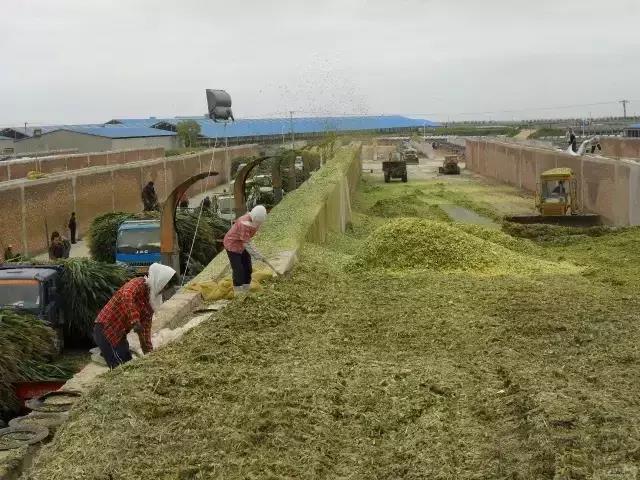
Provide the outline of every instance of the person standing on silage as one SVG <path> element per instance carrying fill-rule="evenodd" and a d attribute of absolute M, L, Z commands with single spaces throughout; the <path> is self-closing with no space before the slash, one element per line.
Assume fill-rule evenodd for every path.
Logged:
<path fill-rule="evenodd" d="M 252 239 L 266 219 L 267 214 L 266 209 L 263 205 L 257 205 L 248 213 L 240 217 L 234 224 L 224 237 L 223 244 L 229 258 L 232 271 L 233 284 L 234 288 L 234 295 L 238 296 L 249 291 L 252 274 L 252 267 L 251 256 L 260 261 L 264 258 L 251 242 Z"/>

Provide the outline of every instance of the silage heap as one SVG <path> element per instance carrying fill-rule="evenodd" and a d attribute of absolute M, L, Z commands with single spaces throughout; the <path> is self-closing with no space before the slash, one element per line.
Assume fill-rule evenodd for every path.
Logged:
<path fill-rule="evenodd" d="M 504 236 L 500 232 L 492 233 L 480 227 L 468 229 L 476 234 L 467 233 L 463 229 L 443 222 L 414 218 L 401 218 L 391 220 L 373 231 L 363 243 L 359 251 L 347 265 L 347 269 L 357 271 L 382 269 L 405 274 L 422 270 L 442 272 L 463 272 L 494 275 L 513 274 L 529 274 L 576 273 L 580 269 L 567 263 L 555 263 L 535 258 L 513 250 L 497 243 Z M 507 246 L 508 241 L 502 241 Z"/>
<path fill-rule="evenodd" d="M 404 187 L 377 179 L 376 191 L 361 189 L 351 227 L 345 234 L 329 234 L 326 243 L 305 243 L 294 272 L 265 286 L 266 294 L 233 302 L 219 314 L 185 334 L 181 341 L 113 371 L 75 407 L 69 420 L 36 460 L 31 480 L 142 479 L 318 479 L 546 479 L 631 478 L 640 460 L 638 344 L 640 269 L 639 230 L 575 241 L 569 246 L 542 246 L 477 227 L 454 227 L 441 223 L 428 223 L 429 237 L 410 235 L 411 243 L 400 243 L 396 221 L 368 214 L 370 205 Z M 343 164 L 342 159 L 303 188 L 286 196 L 262 231 L 260 247 L 289 248 L 292 239 L 315 237 L 299 220 L 315 210 Z M 377 265 L 367 270 L 352 270 L 357 259 L 365 257 L 382 231 L 385 243 L 379 245 L 388 259 L 372 259 Z M 489 274 L 500 267 L 519 272 L 518 262 L 544 266 L 540 274 Z M 561 275 L 545 264 L 561 257 L 586 269 L 569 275 L 571 265 L 558 264 Z M 456 240 L 436 251 L 434 239 Z M 430 261 L 435 254 L 449 254 L 446 262 Z M 401 275 L 396 262 L 410 266 Z M 479 186 L 488 195 L 496 188 Z M 453 191 L 463 183 L 456 181 L 449 188 Z M 396 226 L 376 231 L 384 223 Z M 475 271 L 463 265 L 475 261 Z"/>

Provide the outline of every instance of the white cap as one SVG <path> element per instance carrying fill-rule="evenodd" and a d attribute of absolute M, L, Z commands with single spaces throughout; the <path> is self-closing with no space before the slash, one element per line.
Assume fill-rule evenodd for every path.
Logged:
<path fill-rule="evenodd" d="M 253 223 L 259 225 L 263 223 L 266 219 L 267 213 L 266 208 L 262 205 L 257 205 L 251 210 L 250 215 Z"/>

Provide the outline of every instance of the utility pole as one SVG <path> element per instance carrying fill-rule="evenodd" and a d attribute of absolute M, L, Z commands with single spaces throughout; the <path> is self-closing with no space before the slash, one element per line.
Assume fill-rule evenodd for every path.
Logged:
<path fill-rule="evenodd" d="M 631 102 L 628 100 L 620 100 L 619 103 L 621 103 L 623 107 L 623 114 L 625 120 L 627 117 L 627 104 Z"/>
<path fill-rule="evenodd" d="M 27 122 L 24 122 L 24 132 L 26 136 L 27 133 Z"/>
<path fill-rule="evenodd" d="M 293 151 L 294 147 L 295 137 L 294 138 L 293 119 L 293 115 L 294 111 L 290 111 L 290 122 L 291 142 L 291 148 Z"/>

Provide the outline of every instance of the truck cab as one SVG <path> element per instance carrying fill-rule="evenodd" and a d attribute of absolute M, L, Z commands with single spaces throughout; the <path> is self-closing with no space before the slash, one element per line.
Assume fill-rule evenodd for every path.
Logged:
<path fill-rule="evenodd" d="M 161 263 L 161 249 L 160 222 L 157 220 L 129 220 L 122 223 L 118 230 L 116 249 L 116 263 L 129 266 L 133 268 L 137 274 L 143 275 L 147 273 L 150 265 L 157 262 Z"/>
<path fill-rule="evenodd" d="M 231 222 L 235 221 L 235 217 L 236 217 L 234 208 L 235 206 L 235 200 L 233 195 L 220 195 L 217 201 L 218 209 L 218 217 L 222 218 Z"/>
<path fill-rule="evenodd" d="M 62 301 L 59 295 L 59 290 L 63 267 L 54 265 L 0 265 L 0 308 L 7 308 L 19 310 L 31 313 L 56 331 L 58 344 L 57 348 L 61 352 L 63 344 L 63 328 L 65 322 Z"/>

